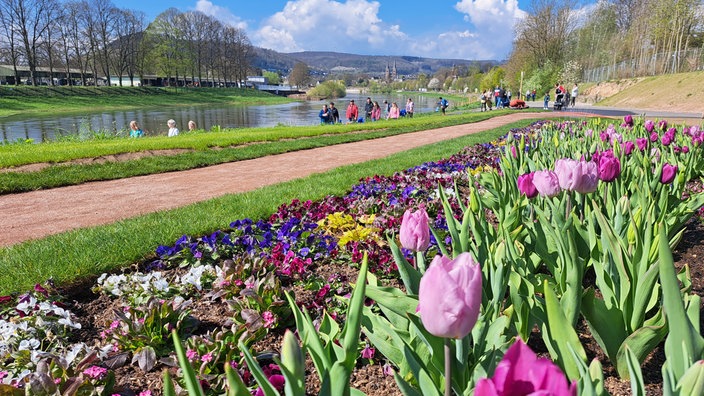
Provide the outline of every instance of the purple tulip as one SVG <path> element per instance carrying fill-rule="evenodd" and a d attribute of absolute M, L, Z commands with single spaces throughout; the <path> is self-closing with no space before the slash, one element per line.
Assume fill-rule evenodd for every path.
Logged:
<path fill-rule="evenodd" d="M 624 121 L 622 125 L 622 126 L 627 127 L 632 127 L 634 123 L 633 122 L 633 118 L 631 115 L 627 115 L 624 117 Z"/>
<path fill-rule="evenodd" d="M 611 155 L 605 155 L 601 157 L 599 162 L 598 169 L 598 178 L 605 182 L 611 182 L 619 176 L 621 171 L 619 158 L 614 157 L 612 153 Z"/>
<path fill-rule="evenodd" d="M 596 190 L 598 182 L 598 172 L 596 164 L 593 162 L 578 161 L 566 158 L 555 161 L 555 172 L 558 177 L 560 188 L 570 191 L 576 191 L 584 194 L 592 192 Z"/>
<path fill-rule="evenodd" d="M 636 138 L 636 144 L 638 148 L 640 151 L 644 151 L 647 148 L 648 144 L 648 139 L 646 138 Z"/>
<path fill-rule="evenodd" d="M 510 149 L 512 155 L 515 159 L 517 156 L 517 151 L 515 146 L 511 146 Z"/>
<path fill-rule="evenodd" d="M 660 120 L 658 123 L 658 127 L 663 131 L 667 129 L 668 124 L 666 120 Z"/>
<path fill-rule="evenodd" d="M 361 357 L 365 359 L 373 359 L 375 355 L 375 348 L 367 346 L 361 351 Z"/>
<path fill-rule="evenodd" d="M 534 174 L 535 173 L 531 172 L 518 176 L 517 183 L 519 191 L 525 195 L 530 199 L 534 198 L 538 195 L 538 191 L 533 183 L 533 178 Z"/>
<path fill-rule="evenodd" d="M 412 213 L 410 209 L 405 210 L 400 229 L 400 240 L 402 247 L 414 251 L 425 251 L 429 245 L 430 240 L 429 219 L 427 212 L 422 208 Z"/>
<path fill-rule="evenodd" d="M 600 140 L 603 142 L 607 142 L 609 139 L 609 134 L 605 132 L 601 132 L 599 136 L 600 136 Z"/>
<path fill-rule="evenodd" d="M 652 132 L 650 136 L 650 140 L 651 142 L 655 142 L 659 140 L 659 134 L 658 136 L 657 132 Z"/>
<path fill-rule="evenodd" d="M 631 141 L 626 141 L 628 142 L 623 143 L 622 148 L 625 154 L 626 155 L 630 155 L 633 151 L 635 148 L 635 143 L 634 143 Z"/>
<path fill-rule="evenodd" d="M 491 379 L 483 378 L 478 381 L 474 392 L 474 396 L 512 396 L 535 395 L 568 396 L 577 396 L 577 385 L 575 381 L 569 382 L 564 373 L 553 362 L 546 358 L 538 358 L 534 352 L 519 338 L 506 352 L 502 360 L 497 366 Z"/>
<path fill-rule="evenodd" d="M 685 154 L 689 152 L 689 148 L 688 146 L 684 146 L 680 149 L 683 151 L 681 152 Z"/>
<path fill-rule="evenodd" d="M 662 184 L 667 184 L 671 183 L 674 179 L 677 173 L 678 168 L 677 165 L 671 165 L 667 163 L 666 162 L 663 166 L 660 180 Z"/>
<path fill-rule="evenodd" d="M 471 255 L 465 252 L 460 254 L 453 260 L 447 257 L 438 255 L 433 260 L 421 279 L 419 287 L 418 300 L 419 298 L 418 309 L 422 323 L 428 332 L 439 337 L 460 339 L 469 334 L 478 319 L 482 296 L 482 272 L 479 264 L 475 262 Z"/>
<path fill-rule="evenodd" d="M 655 125 L 653 121 L 651 120 L 646 120 L 644 124 L 645 129 L 648 133 L 652 133 L 654 131 L 655 127 Z"/>
<path fill-rule="evenodd" d="M 533 173 L 533 177 L 532 182 L 538 192 L 541 196 L 553 197 L 559 194 L 561 190 L 558 177 L 556 173 L 552 171 L 547 170 L 545 171 L 537 171 Z"/>

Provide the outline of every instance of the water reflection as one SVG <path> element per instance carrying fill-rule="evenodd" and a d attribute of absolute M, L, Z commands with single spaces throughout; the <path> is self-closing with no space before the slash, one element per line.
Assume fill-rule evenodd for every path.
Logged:
<path fill-rule="evenodd" d="M 85 114 L 65 116 L 17 116 L 0 118 L 0 131 L 3 141 L 14 141 L 18 139 L 32 139 L 36 142 L 51 140 L 60 135 L 88 133 L 88 131 L 122 131 L 126 134 L 131 120 L 137 120 L 146 135 L 166 135 L 168 128 L 165 122 L 172 117 L 181 131 L 187 130 L 188 120 L 195 121 L 198 128 L 208 130 L 215 126 L 224 128 L 267 127 L 281 125 L 299 126 L 304 125 L 315 125 L 319 124 L 318 113 L 324 101 L 302 101 L 276 105 L 242 106 L 204 105 L 196 105 L 189 107 L 169 107 L 138 109 L 122 111 L 107 111 Z M 403 109 L 408 98 L 414 99 L 416 113 L 434 111 L 437 99 L 408 93 L 388 95 L 374 94 L 368 96 L 382 104 L 383 100 L 394 101 Z M 354 99 L 360 109 L 361 114 L 367 95 L 354 95 L 334 100 L 343 120 L 348 101 Z"/>

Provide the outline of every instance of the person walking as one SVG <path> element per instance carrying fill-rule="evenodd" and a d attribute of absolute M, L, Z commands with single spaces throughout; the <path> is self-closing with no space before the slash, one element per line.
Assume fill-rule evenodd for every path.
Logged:
<path fill-rule="evenodd" d="M 332 124 L 337 124 L 339 120 L 339 112 L 337 108 L 335 106 L 334 102 L 330 102 L 329 112 L 330 112 L 329 122 Z"/>
<path fill-rule="evenodd" d="M 576 98 L 578 95 L 578 87 L 577 83 L 574 83 L 574 85 L 571 91 L 571 95 L 570 99 L 571 105 L 574 109 L 575 106 Z"/>
<path fill-rule="evenodd" d="M 550 94 L 548 90 L 545 94 L 544 99 L 544 105 L 543 109 L 546 110 L 548 110 L 548 106 L 550 98 Z"/>
<path fill-rule="evenodd" d="M 398 119 L 400 115 L 400 110 L 396 102 L 393 102 L 387 116 L 387 119 Z"/>
<path fill-rule="evenodd" d="M 408 98 L 405 108 L 406 110 L 406 115 L 410 118 L 414 117 L 413 116 L 414 110 L 414 103 L 411 98 Z"/>
<path fill-rule="evenodd" d="M 319 112 L 320 123 L 321 125 L 330 123 L 329 122 L 330 117 L 330 113 L 327 104 L 323 104 L 322 108 Z"/>
<path fill-rule="evenodd" d="M 346 116 L 348 123 L 356 123 L 359 116 L 358 112 L 358 108 L 354 100 L 350 100 L 346 110 Z"/>
<path fill-rule="evenodd" d="M 370 121 L 371 121 L 371 114 L 373 109 L 373 105 L 372 101 L 370 97 L 367 97 L 366 102 L 364 107 L 365 115 L 365 122 Z"/>

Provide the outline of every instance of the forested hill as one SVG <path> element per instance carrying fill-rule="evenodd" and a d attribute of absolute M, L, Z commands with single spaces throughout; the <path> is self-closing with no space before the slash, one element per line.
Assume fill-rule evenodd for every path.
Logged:
<path fill-rule="evenodd" d="M 473 65 L 485 71 L 500 63 L 496 60 L 439 59 L 405 56 L 380 56 L 351 54 L 347 53 L 310 51 L 291 53 L 281 53 L 271 50 L 260 48 L 255 48 L 255 55 L 252 61 L 252 66 L 266 70 L 288 73 L 297 62 L 304 62 L 312 72 L 333 73 L 359 73 L 382 76 L 385 72 L 387 65 L 391 68 L 395 65 L 398 75 L 412 75 L 423 73 L 431 75 L 442 68 L 460 67 L 465 70 Z"/>

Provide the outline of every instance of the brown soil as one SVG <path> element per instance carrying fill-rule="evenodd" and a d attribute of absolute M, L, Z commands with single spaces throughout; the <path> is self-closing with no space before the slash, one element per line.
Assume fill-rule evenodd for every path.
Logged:
<path fill-rule="evenodd" d="M 184 171 L 99 182 L 92 182 L 74 186 L 0 196 L 0 229 L 5 230 L 0 235 L 0 246 L 6 246 L 79 228 L 102 225 L 154 212 L 171 209 L 229 194 L 246 192 L 266 186 L 327 171 L 337 167 L 385 157 L 412 148 L 495 128 L 524 119 L 561 117 L 583 117 L 591 114 L 577 112 L 561 113 L 545 113 L 517 112 L 480 122 L 417 132 L 371 140 L 282 154 Z"/>

